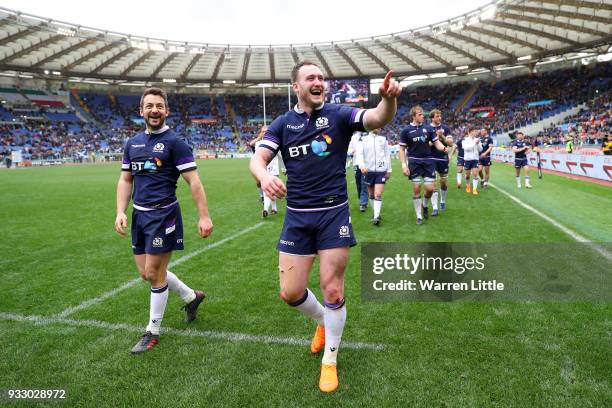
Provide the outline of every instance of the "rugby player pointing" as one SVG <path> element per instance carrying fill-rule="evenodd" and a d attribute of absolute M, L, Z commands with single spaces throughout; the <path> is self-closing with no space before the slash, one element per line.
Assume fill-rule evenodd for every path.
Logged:
<path fill-rule="evenodd" d="M 353 132 L 374 130 L 391 122 L 397 110 L 397 97 L 401 92 L 401 87 L 392 77 L 392 71 L 388 72 L 379 90 L 382 99 L 376 108 L 366 110 L 335 104 L 325 104 L 325 87 L 323 74 L 319 66 L 309 61 L 301 61 L 293 69 L 291 75 L 293 91 L 297 94 L 298 102 L 294 109 L 277 118 L 271 125 L 250 163 L 250 169 L 266 194 L 281 198 L 287 195 L 287 210 L 278 246 L 279 254 L 280 295 L 283 301 L 318 322 L 310 350 L 314 353 L 324 350 L 319 387 L 322 392 L 331 392 L 337 389 L 338 381 L 336 367 L 337 355 L 346 319 L 344 288 L 344 275 L 350 247 L 356 245 L 349 214 L 345 167 L 348 146 Z M 309 272 L 317 255 L 320 261 L 320 281 L 324 307 L 307 287 Z M 278 151 L 281 155 L 287 170 L 287 186 L 278 178 L 267 173 L 266 167 Z"/>

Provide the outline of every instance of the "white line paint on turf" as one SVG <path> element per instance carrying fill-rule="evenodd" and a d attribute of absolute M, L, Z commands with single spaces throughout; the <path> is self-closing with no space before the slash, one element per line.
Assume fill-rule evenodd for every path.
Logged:
<path fill-rule="evenodd" d="M 499 187 L 489 182 L 489 185 L 509 198 L 524 208 L 532 212 L 551 224 L 572 238 L 579 242 L 593 244 L 591 241 L 574 231 L 564 226 L 557 221 L 521 200 L 517 197 L 511 194 Z M 612 254 L 595 244 L 591 247 L 600 254 L 609 260 L 612 260 Z"/>
<path fill-rule="evenodd" d="M 189 329 L 179 329 L 166 327 L 162 327 L 162 334 L 168 334 L 189 337 L 203 337 L 235 342 L 246 342 L 289 345 L 305 347 L 310 346 L 310 340 L 292 337 L 285 337 L 258 335 L 244 333 L 213 331 L 204 331 Z M 101 328 L 107 330 L 122 330 L 142 334 L 142 327 L 123 323 L 114 323 L 96 320 L 84 320 L 72 319 L 61 317 L 49 317 L 32 315 L 28 316 L 14 313 L 8 313 L 0 312 L 0 320 L 10 321 L 25 322 L 43 325 L 49 325 L 58 324 L 76 327 Z M 359 342 L 348 342 L 342 341 L 342 348 L 357 349 L 383 350 L 385 348 L 384 344 L 380 344 Z"/>
<path fill-rule="evenodd" d="M 121 286 L 104 293 L 94 298 L 87 300 L 76 306 L 70 307 L 57 314 L 57 317 L 64 318 L 76 312 L 87 308 L 114 296 L 119 293 L 137 284 L 143 280 L 140 278 L 135 278 Z M 250 232 L 264 225 L 264 222 L 260 222 L 239 232 L 221 240 L 213 243 L 171 262 L 168 267 L 170 268 L 179 265 L 204 252 L 224 244 L 240 236 Z"/>

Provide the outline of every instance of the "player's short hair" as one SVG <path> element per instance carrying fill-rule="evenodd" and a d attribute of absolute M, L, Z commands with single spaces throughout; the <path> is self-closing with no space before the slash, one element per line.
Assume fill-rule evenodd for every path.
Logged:
<path fill-rule="evenodd" d="M 470 133 L 477 130 L 477 128 L 473 126 L 469 126 L 468 129 L 468 133 Z"/>
<path fill-rule="evenodd" d="M 416 112 L 420 110 L 422 112 L 423 112 L 423 108 L 419 105 L 415 105 L 410 110 L 410 114 L 412 119 L 413 118 L 416 116 Z"/>
<path fill-rule="evenodd" d="M 159 88 L 154 87 L 150 87 L 150 88 L 145 89 L 142 95 L 140 102 L 140 107 L 142 108 L 143 107 L 144 99 L 147 95 L 154 95 L 161 96 L 164 100 L 165 105 L 166 109 L 169 109 L 169 107 L 167 95 L 165 91 Z"/>
<path fill-rule="evenodd" d="M 524 133 L 519 131 L 517 131 L 516 134 L 517 138 L 518 136 L 519 135 L 523 135 L 524 137 Z"/>
<path fill-rule="evenodd" d="M 442 112 L 438 109 L 432 109 L 429 114 L 429 116 L 432 120 L 436 115 L 436 114 L 440 114 L 441 116 Z"/>
<path fill-rule="evenodd" d="M 311 65 L 315 66 L 320 69 L 319 65 L 311 61 L 307 60 L 302 60 L 297 63 L 292 69 L 291 74 L 291 80 L 294 84 L 297 80 L 298 73 L 301 67 L 309 65 Z"/>
<path fill-rule="evenodd" d="M 485 127 L 484 127 L 480 129 L 482 130 L 480 131 L 483 131 L 488 134 L 488 129 Z"/>

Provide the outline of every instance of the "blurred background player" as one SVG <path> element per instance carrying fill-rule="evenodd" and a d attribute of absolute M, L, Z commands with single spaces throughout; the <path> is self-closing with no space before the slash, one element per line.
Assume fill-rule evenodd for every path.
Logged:
<path fill-rule="evenodd" d="M 456 176 L 457 188 L 460 189 L 462 188 L 462 182 L 464 166 L 464 152 L 462 143 L 464 138 L 459 136 L 454 144 L 452 153 L 451 154 L 451 158 L 457 152 L 456 172 Z"/>
<path fill-rule="evenodd" d="M 347 98 L 354 98 L 357 92 L 348 82 L 343 82 L 339 84 L 338 90 L 331 96 L 331 103 L 342 104 L 346 103 Z"/>
<path fill-rule="evenodd" d="M 368 132 L 354 132 L 351 138 L 348 149 L 348 154 L 353 156 L 353 160 L 355 179 L 355 183 L 357 192 L 357 196 L 359 200 L 359 212 L 365 212 L 367 208 L 368 204 L 368 193 L 367 188 L 364 177 L 355 158 L 357 150 L 361 143 L 362 138 Z"/>
<path fill-rule="evenodd" d="M 183 250 L 183 228 L 180 207 L 176 196 L 177 180 L 182 175 L 189 187 L 199 215 L 198 234 L 204 238 L 212 233 L 213 226 L 209 216 L 205 193 L 199 177 L 191 148 L 168 127 L 165 121 L 169 114 L 168 100 L 165 92 L 158 88 L 148 88 L 143 93 L 140 104 L 140 113 L 146 124 L 146 131 L 138 133 L 127 141 L 124 150 L 121 174 L 117 185 L 115 230 L 122 235 L 126 235 L 127 217 L 125 212 L 132 196 L 133 205 L 131 233 L 134 258 L 141 277 L 151 283 L 150 304 L 150 318 L 145 333 L 132 349 L 133 354 L 145 352 L 156 346 L 159 341 L 160 329 L 168 298 L 168 289 L 179 294 L 184 301 L 188 322 L 195 320 L 197 308 L 204 298 L 204 292 L 192 290 L 167 269 L 173 250 Z"/>
<path fill-rule="evenodd" d="M 266 218 L 270 214 L 276 215 L 278 211 L 277 204 L 277 200 L 275 196 L 270 197 L 269 195 L 264 192 L 263 207 L 262 214 L 262 218 Z M 267 167 L 267 171 L 272 175 L 278 177 L 280 174 L 280 155 L 277 153 Z M 257 140 L 255 147 L 258 148 L 261 143 L 261 140 Z"/>
<path fill-rule="evenodd" d="M 253 153 L 255 153 L 257 144 L 260 140 L 262 140 L 268 128 L 266 125 L 263 125 L 260 130 L 257 136 L 252 140 L 248 143 L 248 144 L 251 149 Z M 263 204 L 264 200 L 264 194 L 262 190 L 259 182 L 257 181 L 256 183 L 259 194 L 260 200 Z"/>
<path fill-rule="evenodd" d="M 440 181 L 439 193 L 435 188 L 432 197 L 432 216 L 438 216 L 438 195 L 440 199 L 440 209 L 444 211 L 446 204 L 446 200 L 448 189 L 449 158 L 448 153 L 442 152 L 434 148 L 435 149 L 431 149 L 433 158 Z M 430 125 L 431 131 L 437 135 L 439 141 L 448 148 L 454 145 L 450 128 L 446 125 L 442 124 L 442 115 L 441 111 L 437 109 L 433 109 L 429 114 L 431 120 Z"/>
<path fill-rule="evenodd" d="M 484 188 L 488 186 L 488 184 L 490 177 L 491 155 L 493 148 L 493 141 L 491 137 L 490 137 L 486 128 L 482 128 L 480 131 L 480 143 L 482 147 L 482 151 L 479 157 L 479 166 L 478 170 L 481 182 L 481 186 Z"/>
<path fill-rule="evenodd" d="M 513 151 L 515 155 L 515 161 L 516 177 L 517 187 L 521 188 L 520 174 L 521 168 L 524 168 L 524 174 L 525 184 L 526 188 L 532 188 L 530 183 L 529 172 L 529 168 L 527 156 L 530 147 L 529 143 L 525 139 L 525 135 L 521 132 L 517 132 L 516 136 L 516 140 L 513 141 L 511 145 Z"/>
<path fill-rule="evenodd" d="M 608 134 L 604 136 L 602 147 L 602 151 L 604 155 L 612 155 L 612 134 Z"/>
<path fill-rule="evenodd" d="M 358 146 L 356 156 L 359 167 L 364 178 L 373 211 L 373 216 L 372 223 L 377 226 L 380 224 L 381 219 L 380 215 L 382 206 L 382 196 L 386 182 L 390 177 L 392 171 L 389 145 L 385 136 L 380 135 L 378 130 L 374 130 L 363 137 Z"/>
<path fill-rule="evenodd" d="M 478 194 L 478 174 L 479 158 L 482 148 L 476 127 L 468 127 L 468 136 L 464 138 L 462 142 L 462 146 L 464 153 L 464 167 L 466 171 L 465 178 L 466 176 L 466 192 L 476 195 Z M 470 187 L 470 177 L 472 177 L 472 184 Z"/>
<path fill-rule="evenodd" d="M 435 177 L 435 165 L 431 155 L 430 141 L 437 150 L 448 152 L 447 148 L 439 141 L 437 135 L 429 132 L 424 122 L 425 118 L 421 107 L 417 105 L 411 108 L 410 111 L 412 122 L 403 129 L 400 135 L 400 158 L 403 174 L 409 177 L 413 185 L 413 204 L 416 215 L 416 224 L 421 226 L 423 218 L 428 218 L 428 203 L 433 193 Z M 425 192 L 422 200 L 421 198 L 421 185 L 425 184 Z M 407 147 L 408 155 L 404 152 Z"/>

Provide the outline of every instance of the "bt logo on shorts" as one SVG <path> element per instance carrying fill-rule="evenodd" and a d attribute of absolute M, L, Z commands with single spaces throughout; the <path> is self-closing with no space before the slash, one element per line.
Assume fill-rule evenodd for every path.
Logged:
<path fill-rule="evenodd" d="M 161 237 L 157 237 L 153 239 L 152 244 L 155 247 L 159 247 L 163 246 L 163 239 Z"/>
<path fill-rule="evenodd" d="M 350 237 L 349 227 L 345 225 L 344 225 L 340 227 L 339 232 L 339 236 L 342 238 L 346 238 Z"/>

